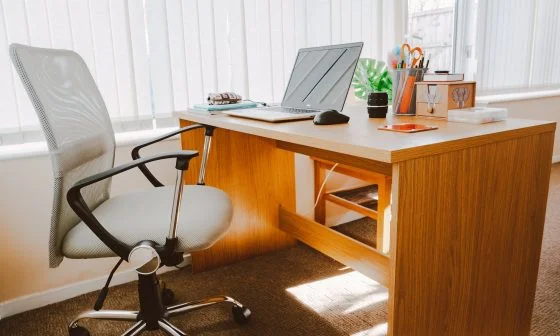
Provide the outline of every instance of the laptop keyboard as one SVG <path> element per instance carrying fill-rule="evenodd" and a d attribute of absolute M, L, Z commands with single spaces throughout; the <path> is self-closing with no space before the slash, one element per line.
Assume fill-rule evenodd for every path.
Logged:
<path fill-rule="evenodd" d="M 281 112 L 295 114 L 299 114 L 314 113 L 319 112 L 318 110 L 304 109 L 295 108 L 283 107 L 279 106 L 277 107 L 268 107 L 267 109 L 268 111 Z"/>

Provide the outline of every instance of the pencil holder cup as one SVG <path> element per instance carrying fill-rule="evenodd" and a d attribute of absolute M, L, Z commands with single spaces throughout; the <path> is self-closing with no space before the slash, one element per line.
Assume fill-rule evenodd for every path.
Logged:
<path fill-rule="evenodd" d="M 415 115 L 416 109 L 416 88 L 415 83 L 423 80 L 424 75 L 428 69 L 426 68 L 406 68 L 404 69 L 393 69 L 392 74 L 393 96 L 393 115 Z"/>

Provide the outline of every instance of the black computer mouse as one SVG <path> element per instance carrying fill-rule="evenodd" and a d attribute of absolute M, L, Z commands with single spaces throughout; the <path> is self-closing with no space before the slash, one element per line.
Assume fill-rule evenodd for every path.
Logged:
<path fill-rule="evenodd" d="M 329 110 L 320 113 L 315 116 L 313 122 L 316 125 L 326 125 L 341 124 L 348 123 L 350 117 L 346 115 L 340 113 L 334 110 Z"/>

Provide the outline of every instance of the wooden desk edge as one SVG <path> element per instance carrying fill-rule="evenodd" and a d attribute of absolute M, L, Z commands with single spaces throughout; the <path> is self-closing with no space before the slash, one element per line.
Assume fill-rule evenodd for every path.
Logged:
<path fill-rule="evenodd" d="M 292 142 L 288 134 L 254 127 L 238 123 L 234 124 L 229 122 L 229 118 L 216 118 L 186 111 L 177 111 L 172 114 L 180 119 L 209 125 L 234 131 L 276 140 L 280 148 L 308 155 L 312 155 L 336 162 L 344 163 L 353 166 L 391 175 L 390 167 L 392 163 L 469 148 L 495 142 L 549 132 L 556 130 L 556 122 L 543 121 L 539 124 L 480 135 L 451 140 L 409 148 L 390 150 L 384 150 L 373 148 L 367 148 L 353 145 L 354 149 L 350 152 L 342 153 L 344 149 L 344 144 L 323 139 L 314 142 L 310 136 L 306 144 Z M 367 160 L 360 164 L 359 160 Z M 312 154 L 314 153 L 321 153 L 324 155 Z M 337 157 L 339 161 L 332 156 Z"/>
<path fill-rule="evenodd" d="M 379 173 L 389 176 L 392 174 L 392 164 L 384 162 L 337 152 L 307 146 L 284 141 L 276 140 L 277 148 L 310 156 L 321 158 L 332 162 L 346 164 L 346 165 Z"/>
<path fill-rule="evenodd" d="M 556 122 L 543 122 L 543 124 L 535 125 L 511 130 L 507 130 L 478 136 L 470 137 L 433 144 L 392 151 L 390 161 L 393 163 L 434 155 L 440 154 L 473 147 L 514 139 L 556 131 Z"/>
<path fill-rule="evenodd" d="M 306 139 L 306 144 L 300 144 L 292 142 L 289 134 L 284 133 L 262 128 L 258 128 L 242 124 L 228 122 L 229 118 L 211 118 L 212 115 L 207 116 L 196 113 L 190 113 L 187 111 L 177 111 L 172 114 L 179 119 L 226 129 L 233 131 L 239 132 L 270 139 L 291 144 L 295 146 L 302 146 L 317 149 L 336 152 L 344 150 L 345 145 L 340 143 L 324 139 L 315 142 L 313 137 L 308 137 L 302 136 Z M 369 155 L 369 160 L 390 163 L 390 152 L 374 148 L 356 147 L 360 148 L 361 153 L 367 151 Z M 363 157 L 357 152 L 344 155 Z M 221 115 L 213 115 L 218 117 Z"/>

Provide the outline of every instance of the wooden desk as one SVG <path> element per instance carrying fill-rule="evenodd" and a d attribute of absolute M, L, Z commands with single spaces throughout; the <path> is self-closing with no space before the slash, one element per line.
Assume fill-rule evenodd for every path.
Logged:
<path fill-rule="evenodd" d="M 395 335 L 528 335 L 536 285 L 556 123 L 530 120 L 514 120 L 484 125 L 475 125 L 399 117 L 396 122 L 412 121 L 438 125 L 439 130 L 413 134 L 405 134 L 376 130 L 385 120 L 369 119 L 361 106 L 344 110 L 352 117 L 350 124 L 318 127 L 308 121 L 274 124 L 219 115 L 209 116 L 196 113 L 176 112 L 183 125 L 196 122 L 218 127 L 214 137 L 208 170 L 207 183 L 223 189 L 233 198 L 235 212 L 231 231 L 212 248 L 193 255 L 193 269 L 200 270 L 214 267 L 293 244 L 296 238 L 380 282 L 389 288 L 389 333 Z M 295 177 L 293 152 L 306 154 L 392 176 L 392 206 L 384 211 L 391 218 L 389 255 L 383 255 L 366 246 L 295 213 Z M 185 133 L 182 138 L 183 148 L 202 150 L 202 132 Z M 197 172 L 193 169 L 186 178 L 189 183 L 195 182 Z"/>

